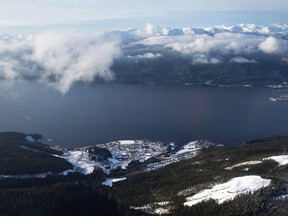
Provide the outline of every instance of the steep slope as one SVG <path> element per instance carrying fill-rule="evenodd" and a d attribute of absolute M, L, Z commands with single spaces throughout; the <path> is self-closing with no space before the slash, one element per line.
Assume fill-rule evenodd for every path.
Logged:
<path fill-rule="evenodd" d="M 120 203 L 125 204 L 126 208 L 127 214 L 131 211 L 151 213 L 156 213 L 161 208 L 163 213 L 169 213 L 173 215 L 241 215 L 244 211 L 246 215 L 257 214 L 266 215 L 280 215 L 284 212 L 288 212 L 286 196 L 288 189 L 287 162 L 287 157 L 288 137 L 271 137 L 270 139 L 258 140 L 248 143 L 236 148 L 227 148 L 205 149 L 197 156 L 191 159 L 167 166 L 161 169 L 147 173 L 130 176 L 127 180 L 114 185 L 110 193 Z M 231 170 L 226 168 L 234 166 Z M 245 184 L 248 178 L 249 184 Z M 257 161 L 257 163 L 250 162 Z"/>
<path fill-rule="evenodd" d="M 58 173 L 68 169 L 72 168 L 71 164 L 62 159 L 58 157 L 63 154 L 63 152 L 52 149 L 48 146 L 38 142 L 38 139 L 41 139 L 41 135 L 31 134 L 33 135 L 28 135 L 21 133 L 9 132 L 4 133 L 0 133 L 0 173 L 1 177 L 9 177 L 9 175 L 34 174 L 34 175 L 48 173 Z"/>

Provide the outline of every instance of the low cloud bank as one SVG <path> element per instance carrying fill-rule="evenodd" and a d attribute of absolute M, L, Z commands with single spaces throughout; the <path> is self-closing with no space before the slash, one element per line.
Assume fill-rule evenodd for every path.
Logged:
<path fill-rule="evenodd" d="M 127 57 L 130 58 L 144 58 L 145 60 L 145 58 L 149 59 L 162 57 L 162 54 L 158 53 L 154 53 L 156 54 L 150 52 L 148 53 L 146 53 L 142 55 L 130 56 Z"/>
<path fill-rule="evenodd" d="M 223 57 L 229 55 L 233 55 L 237 57 L 231 59 L 231 62 L 242 63 L 258 63 L 254 60 L 249 60 L 243 56 L 258 54 L 279 55 L 285 55 L 288 50 L 288 43 L 283 35 L 288 34 L 287 26 L 282 27 L 280 32 L 268 31 L 263 32 L 263 29 L 271 29 L 273 27 L 261 27 L 254 25 L 225 26 L 221 26 L 209 28 L 202 28 L 166 29 L 162 29 L 149 23 L 143 29 L 137 30 L 135 34 L 141 37 L 133 44 L 139 44 L 154 47 L 161 47 L 171 49 L 183 55 L 190 56 L 194 59 L 193 64 L 214 64 L 220 62 L 219 56 Z"/>
<path fill-rule="evenodd" d="M 25 38 L 3 38 L 0 42 L 0 78 L 10 80 L 19 80 L 27 77 L 32 78 L 37 78 L 42 82 L 57 89 L 63 94 L 69 91 L 70 87 L 76 82 L 91 82 L 97 77 L 107 80 L 113 79 L 113 74 L 110 69 L 113 63 L 113 60 L 121 55 L 120 42 L 117 38 L 107 37 L 106 33 L 92 34 L 88 34 L 63 32 L 49 31 Z"/>
<path fill-rule="evenodd" d="M 259 49 L 265 53 L 270 54 L 278 54 L 286 52 L 288 49 L 288 45 L 287 41 L 281 40 L 282 39 L 277 39 L 274 37 L 267 37 L 263 42 L 259 44 Z"/>
<path fill-rule="evenodd" d="M 280 38 L 251 35 L 247 35 L 238 33 L 217 33 L 211 36 L 206 34 L 196 35 L 167 36 L 155 36 L 146 38 L 135 43 L 139 44 L 143 44 L 148 46 L 152 46 L 161 45 L 187 55 L 201 54 L 220 53 L 224 55 L 229 54 L 252 54 L 258 52 L 262 52 L 268 54 L 278 54 L 285 53 L 288 49 L 288 42 Z"/>

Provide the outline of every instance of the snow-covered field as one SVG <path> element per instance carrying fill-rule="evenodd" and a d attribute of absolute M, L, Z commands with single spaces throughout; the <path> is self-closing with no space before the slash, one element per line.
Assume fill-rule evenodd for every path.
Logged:
<path fill-rule="evenodd" d="M 73 165 L 74 169 L 74 171 L 85 174 L 85 175 L 90 174 L 94 171 L 95 167 L 100 167 L 103 171 L 107 170 L 105 168 L 95 161 L 91 160 L 91 159 L 88 152 L 84 150 L 72 150 L 65 152 L 63 158 Z"/>
<path fill-rule="evenodd" d="M 211 199 L 215 200 L 218 204 L 222 204 L 224 202 L 229 200 L 233 200 L 236 196 L 241 194 L 252 193 L 257 190 L 261 188 L 266 187 L 270 185 L 271 181 L 270 179 L 264 179 L 259 176 L 253 175 L 250 176 L 236 177 L 225 183 L 216 185 L 210 189 L 205 189 L 190 197 L 186 198 L 186 202 L 183 204 L 186 206 L 192 206 L 201 202 L 204 201 Z"/>
<path fill-rule="evenodd" d="M 277 156 L 274 156 L 262 159 L 265 160 L 273 160 L 277 162 L 280 166 L 287 165 L 288 163 L 288 155 L 281 155 Z"/>

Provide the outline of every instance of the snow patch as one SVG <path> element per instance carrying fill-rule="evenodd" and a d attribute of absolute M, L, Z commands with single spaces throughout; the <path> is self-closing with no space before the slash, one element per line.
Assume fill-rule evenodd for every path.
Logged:
<path fill-rule="evenodd" d="M 216 185 L 210 189 L 205 189 L 190 197 L 186 198 L 186 202 L 184 204 L 185 206 L 189 206 L 190 207 L 203 201 L 207 201 L 211 199 L 215 200 L 218 204 L 222 204 L 224 202 L 229 200 L 233 200 L 237 195 L 243 194 L 252 193 L 257 190 L 270 185 L 271 181 L 270 179 L 264 179 L 259 176 L 253 175 L 250 176 L 236 177 L 225 183 Z"/>
<path fill-rule="evenodd" d="M 31 174 L 27 174 L 11 175 L 0 175 L 0 179 L 22 179 L 37 178 L 44 178 L 48 176 L 48 175 L 52 175 L 52 173 L 51 172 L 47 172 L 45 173 L 41 173 Z"/>
<path fill-rule="evenodd" d="M 147 204 L 143 206 L 139 207 L 131 206 L 130 209 L 133 209 L 145 212 L 149 214 L 156 214 L 160 215 L 165 214 L 169 214 L 171 209 L 168 205 L 172 202 L 166 201 L 162 201 L 164 202 L 158 202 Z"/>
<path fill-rule="evenodd" d="M 91 159 L 88 152 L 83 150 L 71 150 L 64 153 L 64 158 L 73 165 L 75 171 L 85 174 L 85 175 L 90 174 L 94 171 L 95 167 L 100 167 L 104 172 L 106 169 L 98 163 L 92 160 Z M 63 173 L 64 175 L 70 172 L 69 169 L 68 171 L 64 171 L 67 173 Z"/>
<path fill-rule="evenodd" d="M 112 178 L 107 178 L 106 180 L 102 182 L 102 185 L 112 187 L 113 185 L 113 183 L 126 180 L 128 178 L 122 177 L 124 178 L 114 178 L 110 179 Z"/>
<path fill-rule="evenodd" d="M 286 165 L 288 164 L 288 155 L 279 155 L 277 156 L 273 156 L 265 158 L 261 159 L 263 160 L 250 161 L 239 163 L 229 167 L 226 167 L 225 170 L 231 170 L 238 167 L 245 166 L 254 165 L 263 163 L 263 161 L 268 160 L 272 160 L 276 162 L 281 166 Z"/>
<path fill-rule="evenodd" d="M 238 167 L 252 165 L 260 164 L 263 162 L 261 161 L 249 161 L 245 162 L 239 163 L 229 167 L 226 167 L 225 170 L 231 170 Z"/>
<path fill-rule="evenodd" d="M 262 159 L 265 160 L 273 160 L 277 162 L 280 166 L 287 165 L 288 163 L 288 155 L 280 155 L 278 156 L 273 156 L 266 158 Z"/>
<path fill-rule="evenodd" d="M 196 151 L 201 149 L 202 148 L 197 147 L 197 145 L 199 141 L 197 140 L 198 141 L 194 141 L 187 144 L 183 146 L 181 150 L 177 151 L 176 154 L 181 154 L 189 152 L 196 152 Z"/>
<path fill-rule="evenodd" d="M 169 212 L 169 209 L 166 209 L 161 207 L 156 209 L 155 208 L 155 213 L 160 215 L 165 214 L 169 214 L 170 210 Z"/>
<path fill-rule="evenodd" d="M 130 145 L 135 143 L 135 141 L 133 140 L 119 140 L 118 142 L 122 145 Z"/>
<path fill-rule="evenodd" d="M 35 140 L 32 136 L 26 136 L 25 139 L 29 142 L 33 142 L 34 144 Z"/>
<path fill-rule="evenodd" d="M 279 196 L 275 199 L 280 200 L 285 200 L 283 201 L 288 200 L 288 194 L 286 194 L 284 195 Z"/>

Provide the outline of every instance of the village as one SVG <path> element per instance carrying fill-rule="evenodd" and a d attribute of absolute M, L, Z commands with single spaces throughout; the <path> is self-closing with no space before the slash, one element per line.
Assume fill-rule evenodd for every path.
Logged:
<path fill-rule="evenodd" d="M 145 140 L 121 140 L 119 141 L 115 141 L 104 144 L 100 144 L 96 147 L 103 148 L 104 148 L 110 151 L 113 157 L 113 159 L 121 161 L 138 161 L 143 162 L 151 158 L 165 153 L 169 151 L 174 144 L 173 143 L 167 144 L 165 144 L 161 142 L 156 142 Z"/>

